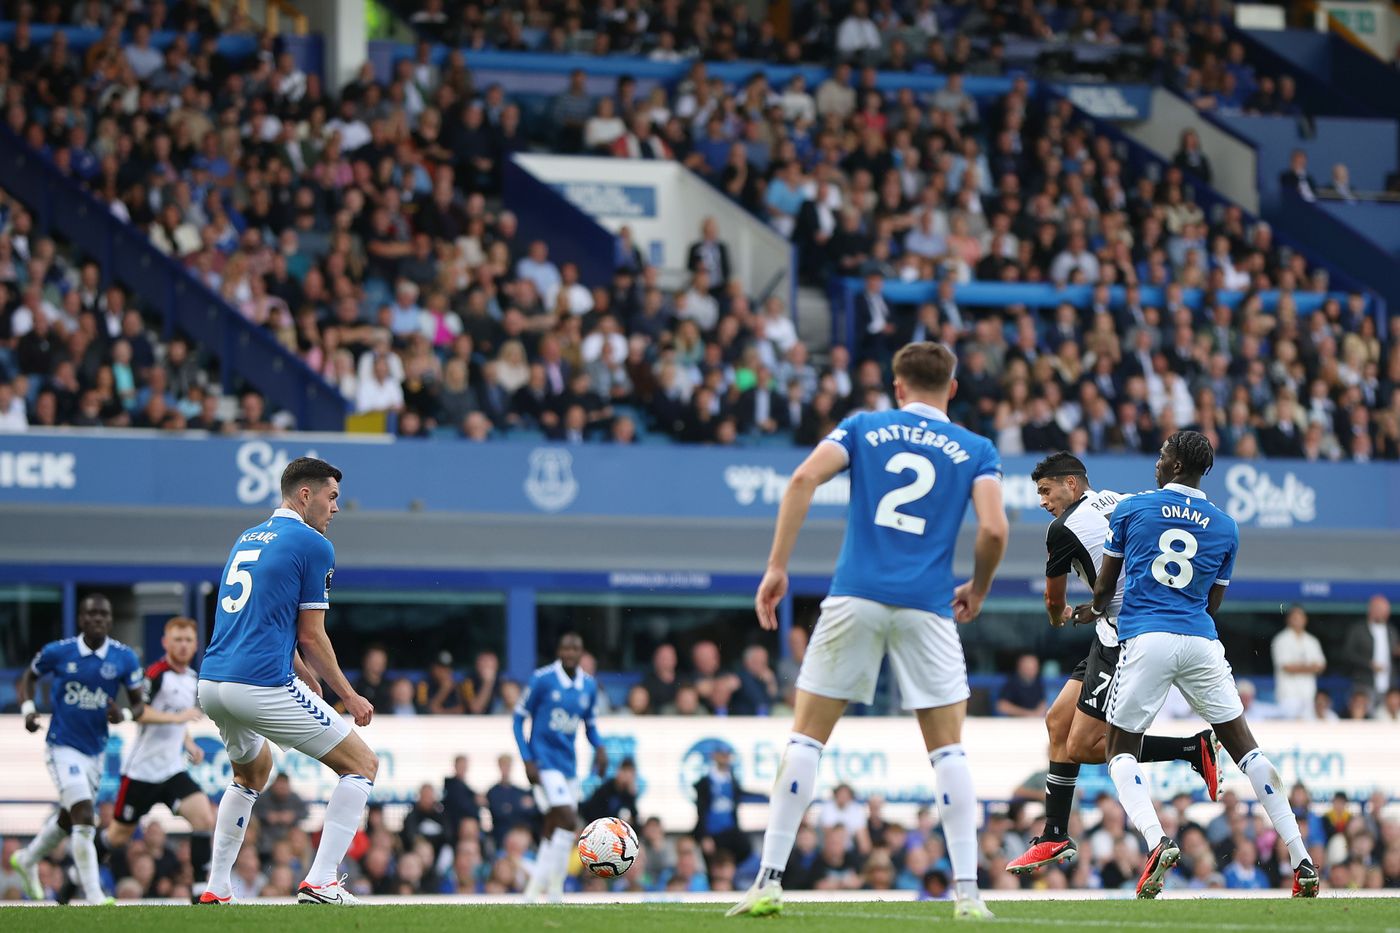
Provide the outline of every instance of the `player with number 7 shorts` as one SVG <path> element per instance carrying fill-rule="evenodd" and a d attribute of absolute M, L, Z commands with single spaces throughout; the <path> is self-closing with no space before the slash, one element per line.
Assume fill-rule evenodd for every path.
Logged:
<path fill-rule="evenodd" d="M 339 695 L 358 726 L 368 725 L 374 710 L 369 702 L 354 692 L 339 665 L 324 626 L 336 556 L 326 533 L 338 507 L 341 471 L 322 460 L 304 457 L 288 463 L 280 482 L 282 502 L 269 519 L 241 533 L 232 547 L 218 595 L 214 632 L 206 652 L 198 688 L 199 704 L 220 729 L 234 775 L 218 807 L 208 883 L 200 904 L 227 904 L 232 900 L 231 874 L 254 804 L 269 780 L 273 761 L 267 739 L 320 761 L 341 776 L 326 805 L 321 839 L 309 872 L 297 891 L 298 903 L 350 906 L 357 902 L 338 875 L 339 866 L 359 826 L 377 771 L 378 757 L 319 694 L 322 678 Z"/>
<path fill-rule="evenodd" d="M 1122 596 L 1121 582 L 1107 614 L 1096 621 L 1094 640 L 1047 713 L 1046 724 L 1050 740 L 1050 759 L 1047 773 L 1044 828 L 1024 853 L 1006 865 L 1012 874 L 1029 874 L 1048 864 L 1070 862 L 1077 856 L 1077 846 L 1068 830 L 1080 765 L 1104 763 L 1107 702 L 1120 651 L 1116 619 Z M 1077 456 L 1063 451 L 1046 456 L 1031 472 L 1043 508 L 1056 517 L 1048 527 L 1046 540 L 1045 605 L 1051 626 L 1061 627 L 1070 619 L 1065 597 L 1067 576 L 1072 569 L 1091 589 L 1096 582 L 1112 513 L 1128 496 L 1108 490 L 1096 490 L 1090 487 L 1087 468 Z M 1144 736 L 1142 761 L 1184 760 L 1203 777 L 1210 800 L 1217 799 L 1219 786 L 1218 750 L 1211 729 L 1186 737 Z"/>
<path fill-rule="evenodd" d="M 729 916 L 774 914 L 782 910 L 782 878 L 799 826 L 813 797 L 821 753 L 848 702 L 872 703 L 882 662 L 888 657 L 905 709 L 914 709 L 935 774 L 938 804 L 954 876 L 955 918 L 990 919 L 977 887 L 976 798 L 961 735 L 969 689 L 957 622 L 969 622 L 979 614 L 1010 533 L 1003 505 L 1000 456 L 989 440 L 948 420 L 946 404 L 956 390 L 954 354 L 942 344 L 923 342 L 903 346 L 892 361 L 898 410 L 856 413 L 842 421 L 795 472 L 781 502 L 769 563 L 754 602 L 762 629 L 777 629 L 776 607 L 787 591 L 787 565 L 816 488 L 848 469 L 850 498 L 843 549 L 798 677 L 794 723 L 773 790 L 759 876 Z M 955 587 L 952 566 L 958 531 L 971 502 L 978 520 L 973 579 Z"/>

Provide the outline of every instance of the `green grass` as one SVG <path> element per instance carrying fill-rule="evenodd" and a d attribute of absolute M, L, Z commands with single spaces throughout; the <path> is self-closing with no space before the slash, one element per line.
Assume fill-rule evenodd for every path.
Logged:
<path fill-rule="evenodd" d="M 397 933 L 421 931 L 548 931 L 626 933 L 633 931 L 686 933 L 790 930 L 794 933 L 866 933 L 862 928 L 898 931 L 926 930 L 930 923 L 952 923 L 952 904 L 876 903 L 790 903 L 781 917 L 768 919 L 725 919 L 722 905 L 643 903 L 624 905 L 505 906 L 382 905 L 348 909 L 302 906 L 246 906 L 191 908 L 161 906 L 0 910 L 0 929 L 39 933 L 112 933 L 129 930 L 144 933 L 202 933 L 222 930 L 327 933 L 388 930 Z M 998 931 L 1109 930 L 1233 933 L 1338 933 L 1356 931 L 1400 933 L 1400 899 L 1326 898 L 1313 901 L 1274 900 L 1052 901 L 989 902 L 998 919 L 984 927 Z M 958 924 L 963 928 L 977 929 L 977 924 Z"/>

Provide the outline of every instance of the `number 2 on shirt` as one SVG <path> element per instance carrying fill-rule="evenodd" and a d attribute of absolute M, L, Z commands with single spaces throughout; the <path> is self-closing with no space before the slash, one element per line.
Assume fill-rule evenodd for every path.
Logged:
<path fill-rule="evenodd" d="M 926 519 L 899 511 L 898 507 L 917 501 L 927 495 L 934 487 L 936 476 L 935 467 L 928 458 L 911 452 L 901 452 L 893 455 L 885 464 L 885 471 L 895 474 L 911 471 L 915 474 L 912 481 L 885 494 L 878 503 L 874 520 L 875 524 L 909 534 L 923 535 L 926 527 Z"/>

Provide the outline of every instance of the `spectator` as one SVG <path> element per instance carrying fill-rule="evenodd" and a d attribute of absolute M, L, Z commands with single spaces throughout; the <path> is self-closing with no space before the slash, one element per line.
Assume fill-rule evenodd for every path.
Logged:
<path fill-rule="evenodd" d="M 745 649 L 739 679 L 739 689 L 731 704 L 731 712 L 735 715 L 763 716 L 768 714 L 772 706 L 779 700 L 780 694 L 776 675 L 769 666 L 767 649 L 760 645 L 752 645 Z"/>
<path fill-rule="evenodd" d="M 385 682 L 388 660 L 387 652 L 381 645 L 371 645 L 364 653 L 360 670 L 355 680 L 355 688 L 357 693 L 371 703 L 377 713 L 386 713 L 390 712 L 389 689 Z"/>
<path fill-rule="evenodd" d="M 1310 202 L 1316 199 L 1317 184 L 1307 170 L 1308 157 L 1304 149 L 1295 149 L 1290 156 L 1289 168 L 1280 175 L 1279 186 L 1281 190 L 1295 192 L 1303 201 Z"/>
<path fill-rule="evenodd" d="M 10 382 L 0 381 L 0 433 L 13 433 L 24 432 L 28 430 L 29 424 L 25 405 L 23 399 L 18 396 Z"/>
<path fill-rule="evenodd" d="M 998 697 L 996 708 L 998 714 L 1005 716 L 1042 718 L 1046 708 L 1044 688 L 1040 679 L 1040 663 L 1037 655 L 1026 653 L 1018 657 L 1014 674 L 1007 678 Z"/>
<path fill-rule="evenodd" d="M 687 267 L 692 273 L 701 268 L 705 269 L 713 288 L 717 291 L 723 291 L 730 281 L 730 261 L 727 245 L 719 238 L 718 225 L 714 217 L 705 217 L 701 227 L 701 239 L 690 246 L 687 259 Z"/>
<path fill-rule="evenodd" d="M 1199 137 L 1193 129 L 1187 128 L 1182 131 L 1178 149 L 1171 163 L 1183 172 L 1193 175 L 1208 186 L 1212 183 L 1212 171 L 1210 161 L 1202 149 Z"/>
<path fill-rule="evenodd" d="M 1372 718 L 1389 723 L 1400 722 L 1400 687 L 1393 687 L 1386 692 L 1382 701 L 1377 707 Z"/>
<path fill-rule="evenodd" d="M 638 788 L 638 778 L 636 764 L 632 758 L 626 758 L 619 764 L 613 776 L 602 782 L 580 806 L 580 816 L 585 823 L 601 818 L 614 816 L 633 824 L 637 823 L 638 806 L 637 802 Z"/>
<path fill-rule="evenodd" d="M 1358 199 L 1351 186 L 1348 167 L 1343 163 L 1336 163 L 1332 166 L 1330 185 L 1323 190 L 1328 197 L 1341 200 L 1347 203 L 1356 203 Z"/>
<path fill-rule="evenodd" d="M 646 690 L 652 707 L 657 709 L 673 705 L 680 685 L 677 679 L 678 662 L 675 647 L 668 643 L 663 643 L 654 650 L 651 669 L 644 677 L 641 686 Z"/>
<path fill-rule="evenodd" d="M 255 811 L 260 827 L 257 847 L 243 847 L 266 853 L 271 853 L 274 845 L 283 840 L 308 817 L 309 810 L 307 804 L 292 788 L 289 776 L 283 772 L 277 774 L 270 787 L 261 795 L 256 804 Z"/>
<path fill-rule="evenodd" d="M 450 652 L 441 651 L 429 663 L 427 677 L 417 685 L 416 702 L 418 707 L 433 715 L 459 715 L 467 712 L 467 697 L 470 690 L 457 680 L 452 667 L 453 658 Z"/>
<path fill-rule="evenodd" d="M 1307 613 L 1301 605 L 1295 604 L 1289 608 L 1285 619 L 1286 627 L 1271 641 L 1271 653 L 1275 674 L 1275 700 L 1284 715 L 1293 718 L 1312 718 L 1314 714 L 1314 700 L 1317 690 L 1317 676 L 1326 668 L 1326 660 L 1319 641 L 1306 631 Z"/>
<path fill-rule="evenodd" d="M 442 803 L 446 816 L 448 826 L 455 828 L 466 818 L 476 818 L 480 809 L 480 799 L 467 783 L 468 756 L 460 754 L 453 758 L 453 773 L 444 779 L 442 795 Z"/>
<path fill-rule="evenodd" d="M 743 791 L 732 768 L 732 753 L 727 745 L 721 744 L 711 749 L 710 768 L 694 785 L 697 809 L 697 822 L 693 835 L 708 857 L 720 850 L 727 850 L 739 864 L 747 860 L 752 851 L 752 846 L 747 835 L 740 829 L 738 821 L 738 806 L 746 802 L 766 802 L 767 797 Z"/>
<path fill-rule="evenodd" d="M 849 14 L 839 23 L 836 39 L 836 49 L 843 59 L 850 60 L 872 57 L 881 50 L 883 44 L 879 29 L 870 17 L 868 5 L 864 0 L 857 0 L 851 5 Z"/>
<path fill-rule="evenodd" d="M 1277 705 L 1257 699 L 1257 686 L 1249 679 L 1236 678 L 1236 685 L 1244 710 L 1255 720 L 1264 720 L 1285 718 L 1286 714 Z"/>
<path fill-rule="evenodd" d="M 474 671 L 471 678 L 462 685 L 467 698 L 468 712 L 479 715 L 490 714 L 498 700 L 498 693 L 500 689 L 499 674 L 499 658 L 495 652 L 484 651 L 477 654 L 474 664 Z M 514 707 L 512 703 L 505 711 Z"/>
<path fill-rule="evenodd" d="M 420 786 L 416 802 L 404 818 L 400 837 L 405 850 L 412 850 L 420 839 L 431 845 L 434 858 L 442 847 L 449 842 L 450 834 L 447 813 L 431 784 L 424 783 Z"/>
<path fill-rule="evenodd" d="M 400 677 L 392 682 L 389 689 L 389 714 L 396 716 L 417 716 L 423 712 L 415 701 L 415 687 L 413 682 L 405 677 Z"/>
<path fill-rule="evenodd" d="M 869 813 L 867 807 L 855 798 L 854 790 L 847 784 L 841 783 L 834 788 L 832 799 L 823 803 L 817 823 L 825 832 L 837 827 L 845 829 L 845 837 L 851 847 L 868 851 L 870 846 L 867 831 Z"/>
<path fill-rule="evenodd" d="M 1382 696 L 1392 687 L 1395 671 L 1400 661 L 1400 632 L 1390 621 L 1391 608 L 1389 600 L 1377 593 L 1368 601 L 1366 620 L 1349 626 L 1341 649 L 1340 664 L 1352 681 L 1353 689 L 1371 692 L 1376 696 Z"/>
<path fill-rule="evenodd" d="M 491 816 L 492 825 L 491 834 L 494 845 L 499 848 L 503 845 L 508 832 L 517 827 L 530 827 L 537 821 L 538 815 L 533 796 L 529 789 L 512 784 L 511 775 L 515 759 L 509 755 L 500 755 L 497 760 L 500 778 L 486 793 L 486 804 Z"/>

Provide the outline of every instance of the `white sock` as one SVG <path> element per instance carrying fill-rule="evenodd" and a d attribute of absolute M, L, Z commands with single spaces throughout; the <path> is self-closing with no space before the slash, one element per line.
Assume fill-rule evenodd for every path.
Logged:
<path fill-rule="evenodd" d="M 1274 765 L 1258 748 L 1245 755 L 1239 766 L 1250 780 L 1256 795 L 1266 812 L 1275 829 L 1288 847 L 1292 867 L 1297 868 L 1309 855 L 1295 817 L 1283 792 L 1281 779 Z"/>
<path fill-rule="evenodd" d="M 757 879 L 760 883 L 772 878 L 780 881 L 795 843 L 795 837 L 815 793 L 818 770 L 823 744 L 808 736 L 792 732 L 789 738 L 771 798 L 768 826 L 763 839 L 761 870 Z"/>
<path fill-rule="evenodd" d="M 231 783 L 222 797 L 217 812 L 208 884 L 206 890 L 221 898 L 231 896 L 231 871 L 242 844 L 252 809 L 259 796 L 258 792 L 236 783 Z"/>
<path fill-rule="evenodd" d="M 1133 824 L 1143 836 L 1149 848 L 1155 847 L 1164 835 L 1149 792 L 1146 778 L 1137 759 L 1132 754 L 1119 754 L 1109 764 L 1109 770 L 1119 795 L 1120 801 Z"/>
<path fill-rule="evenodd" d="M 568 874 L 569 865 L 576 839 L 576 833 L 572 830 L 557 827 L 551 836 L 548 869 L 548 890 L 553 893 L 561 893 Z"/>
<path fill-rule="evenodd" d="M 536 896 L 544 892 L 549 879 L 550 867 L 553 863 L 553 852 L 554 846 L 552 838 L 542 838 L 536 850 L 535 859 L 529 875 L 525 890 L 526 895 Z"/>
<path fill-rule="evenodd" d="M 337 881 L 339 866 L 357 831 L 372 788 L 372 782 L 362 776 L 353 774 L 342 776 L 327 803 L 321 840 L 305 881 L 317 887 Z"/>
<path fill-rule="evenodd" d="M 21 853 L 21 859 L 30 864 L 36 864 L 58 845 L 65 835 L 59 824 L 58 814 L 54 813 L 43 825 L 39 831 Z"/>
<path fill-rule="evenodd" d="M 99 903 L 105 898 L 100 879 L 97 854 L 95 845 L 96 827 L 89 824 L 76 824 L 72 827 L 71 836 L 72 854 L 79 879 L 86 900 L 91 903 Z"/>
<path fill-rule="evenodd" d="M 977 801 L 964 747 L 959 743 L 941 747 L 930 752 L 929 757 L 935 772 L 939 813 L 958 895 L 964 897 L 976 897 L 977 859 L 976 817 Z"/>

